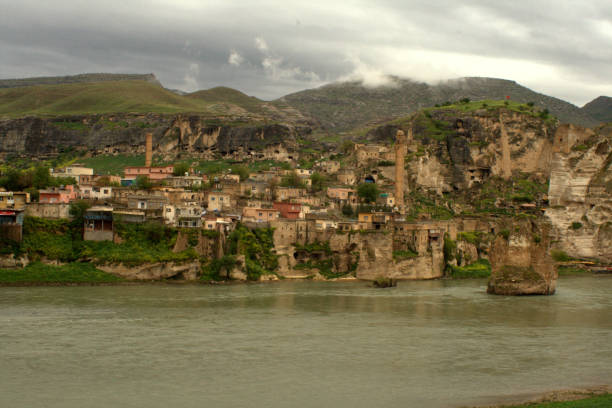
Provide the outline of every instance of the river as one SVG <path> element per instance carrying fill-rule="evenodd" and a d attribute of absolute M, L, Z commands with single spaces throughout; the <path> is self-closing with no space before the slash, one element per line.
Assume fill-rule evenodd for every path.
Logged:
<path fill-rule="evenodd" d="M 497 402 L 500 397 L 529 395 L 556 389 L 612 383 L 612 276 L 560 278 L 556 295 L 548 297 L 502 297 L 485 294 L 485 280 L 400 282 L 397 288 L 375 289 L 362 282 L 283 281 L 274 283 L 208 286 L 204 285 L 148 284 L 129 286 L 59 287 L 0 287 L 0 407 L 150 407 L 450 407 Z"/>

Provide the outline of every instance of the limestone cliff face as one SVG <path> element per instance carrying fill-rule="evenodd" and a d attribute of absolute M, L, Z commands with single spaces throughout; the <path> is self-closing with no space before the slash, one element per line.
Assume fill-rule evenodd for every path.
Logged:
<path fill-rule="evenodd" d="M 332 231 L 316 230 L 306 221 L 284 221 L 280 220 L 271 224 L 274 228 L 274 245 L 279 258 L 279 275 L 290 278 L 302 278 L 314 276 L 319 272 L 318 267 L 326 262 L 329 268 L 328 275 L 337 276 L 354 276 L 359 279 L 374 280 L 380 277 L 409 280 L 414 279 L 432 279 L 442 277 L 444 268 L 443 247 L 441 228 L 447 228 L 434 223 L 415 226 L 415 229 L 398 231 L 387 230 L 363 232 L 339 233 Z M 410 249 L 415 256 L 404 259 L 394 257 L 394 251 Z M 319 248 L 307 250 L 308 244 L 319 243 Z M 307 265 L 312 267 L 303 268 Z"/>
<path fill-rule="evenodd" d="M 582 258 L 594 258 L 612 263 L 612 129 L 603 127 L 593 130 L 568 125 L 564 125 L 555 136 L 555 147 L 551 167 L 549 195 L 550 208 L 546 209 L 546 215 L 552 221 L 555 247 L 564 251 L 571 256 Z"/>
<path fill-rule="evenodd" d="M 135 266 L 130 266 L 122 264 L 112 264 L 98 265 L 97 268 L 108 273 L 111 273 L 129 280 L 154 280 L 171 279 L 188 280 L 192 281 L 196 280 L 200 271 L 200 265 L 199 261 L 194 261 L 183 263 L 165 262 L 146 264 Z"/>
<path fill-rule="evenodd" d="M 518 220 L 507 220 L 502 231 L 492 243 L 489 255 L 492 271 L 487 290 L 488 293 L 504 295 L 533 295 L 538 294 L 549 295 L 554 294 L 556 287 L 557 272 L 549 252 L 550 244 L 550 233 L 551 227 L 547 222 L 530 220 Z"/>
<path fill-rule="evenodd" d="M 143 115 L 129 114 L 118 115 L 90 115 L 43 118 L 33 117 L 0 121 L 0 153 L 17 153 L 31 155 L 52 154 L 66 148 L 73 148 L 93 154 L 134 153 L 144 152 L 144 134 L 150 131 L 153 135 L 154 147 L 157 151 L 171 155 L 183 152 L 187 152 L 204 156 L 219 154 L 223 156 L 233 155 L 238 152 L 260 154 L 279 157 L 286 156 L 297 147 L 295 136 L 311 132 L 309 127 L 297 127 L 290 125 L 257 123 L 231 118 L 211 118 L 196 116 L 150 114 Z"/>
<path fill-rule="evenodd" d="M 471 112 L 464 112 L 446 109 L 434 110 L 413 118 L 406 122 L 394 126 L 389 125 L 376 129 L 369 133 L 370 138 L 380 141 L 392 140 L 390 135 L 399 128 L 407 132 L 411 126 L 415 134 L 408 147 L 407 175 L 413 188 L 426 188 L 440 193 L 469 188 L 489 177 L 496 176 L 507 179 L 518 172 L 531 173 L 538 175 L 545 179 L 549 175 L 552 152 L 553 137 L 557 124 L 526 113 L 522 113 L 502 108 L 495 110 L 482 109 Z"/>

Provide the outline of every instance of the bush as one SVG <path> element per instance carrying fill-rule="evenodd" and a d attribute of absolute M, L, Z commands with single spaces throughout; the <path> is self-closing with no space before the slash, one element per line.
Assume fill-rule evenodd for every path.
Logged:
<path fill-rule="evenodd" d="M 583 224 L 580 222 L 572 222 L 571 227 L 571 229 L 576 230 L 577 230 L 583 227 Z"/>
<path fill-rule="evenodd" d="M 379 190 L 376 184 L 372 183 L 363 183 L 358 186 L 357 191 L 358 195 L 361 199 L 367 203 L 375 202 L 379 194 Z"/>
<path fill-rule="evenodd" d="M 400 250 L 396 251 L 393 251 L 393 258 L 395 261 L 399 261 L 412 258 L 418 257 L 418 253 L 415 252 L 411 250 Z"/>
<path fill-rule="evenodd" d="M 55 266 L 43 264 L 39 262 L 35 262 L 22 269 L 0 270 L 0 282 L 7 283 L 38 283 L 42 282 L 49 283 L 102 283 L 123 281 L 124 279 L 97 269 L 91 263 L 72 263 L 60 266 Z"/>
<path fill-rule="evenodd" d="M 570 257 L 567 253 L 561 250 L 551 250 L 551 255 L 554 261 L 559 262 L 567 262 L 572 260 L 575 258 Z"/>

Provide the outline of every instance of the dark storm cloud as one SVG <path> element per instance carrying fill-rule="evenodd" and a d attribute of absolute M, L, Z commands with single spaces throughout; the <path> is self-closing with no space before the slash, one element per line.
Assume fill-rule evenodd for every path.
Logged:
<path fill-rule="evenodd" d="M 513 2 L 469 1 L 344 1 L 338 4 L 327 1 L 294 2 L 290 1 L 221 2 L 189 0 L 183 1 L 120 1 L 92 2 L 57 0 L 52 2 L 0 0 L 3 12 L 0 17 L 0 78 L 48 75 L 61 75 L 85 72 L 154 72 L 166 87 L 193 91 L 219 85 L 230 86 L 263 98 L 274 98 L 287 93 L 341 79 L 358 79 L 373 87 L 388 82 L 387 73 L 429 82 L 459 76 L 489 76 L 509 78 L 537 90 L 581 104 L 601 94 L 612 94 L 612 81 L 609 74 L 612 63 L 612 7 L 609 1 L 519 1 Z"/>

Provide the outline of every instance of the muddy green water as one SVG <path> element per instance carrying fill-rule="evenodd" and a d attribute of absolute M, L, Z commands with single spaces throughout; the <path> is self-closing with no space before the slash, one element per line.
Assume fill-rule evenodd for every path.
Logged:
<path fill-rule="evenodd" d="M 612 277 L 562 277 L 556 295 L 549 297 L 498 297 L 485 294 L 484 280 L 404 282 L 391 289 L 372 289 L 364 283 L 284 282 L 265 284 L 214 286 L 178 285 L 147 285 L 104 287 L 48 287 L 0 288 L 0 407 L 449 407 L 498 401 L 503 396 L 524 395 L 562 388 L 612 383 Z"/>

